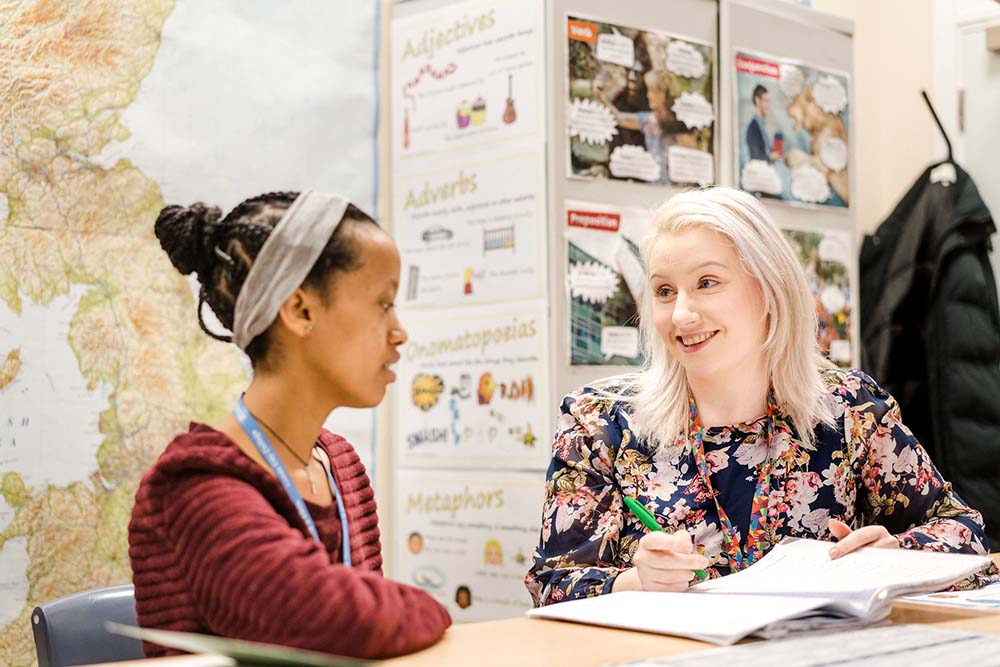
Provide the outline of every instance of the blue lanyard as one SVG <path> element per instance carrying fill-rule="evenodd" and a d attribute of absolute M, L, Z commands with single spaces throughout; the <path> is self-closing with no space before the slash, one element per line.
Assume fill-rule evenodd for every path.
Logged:
<path fill-rule="evenodd" d="M 322 544 L 314 522 L 304 501 L 291 479 L 287 470 L 276 453 L 269 440 L 247 408 L 241 395 L 234 409 L 234 415 L 263 458 L 272 469 L 315 540 Z M 338 488 L 330 470 L 323 465 L 332 492 L 335 498 L 342 531 L 342 561 L 345 566 L 351 567 L 350 537 L 345 507 Z"/>

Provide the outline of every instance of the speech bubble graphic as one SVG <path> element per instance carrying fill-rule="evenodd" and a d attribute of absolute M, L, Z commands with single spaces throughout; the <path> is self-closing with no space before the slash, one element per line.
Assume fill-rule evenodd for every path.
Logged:
<path fill-rule="evenodd" d="M 570 107 L 568 122 L 570 136 L 579 138 L 582 142 L 599 145 L 608 143 L 618 131 L 615 116 L 608 107 L 593 100 L 587 99 L 574 99 Z"/>
<path fill-rule="evenodd" d="M 782 92 L 789 98 L 794 98 L 802 91 L 804 83 L 804 75 L 801 69 L 795 66 L 786 64 L 780 64 L 780 73 L 779 86 Z"/>
<path fill-rule="evenodd" d="M 705 151 L 675 145 L 668 148 L 668 176 L 672 183 L 695 183 L 699 185 L 708 185 L 714 181 L 714 155 Z"/>
<path fill-rule="evenodd" d="M 761 192 L 774 195 L 780 195 L 783 189 L 781 179 L 777 172 L 772 165 L 763 160 L 751 160 L 743 166 L 740 180 L 742 189 L 749 192 Z"/>
<path fill-rule="evenodd" d="M 601 305 L 614 295 L 618 287 L 619 276 L 609 268 L 596 262 L 584 262 L 582 263 L 571 263 L 568 278 L 570 293 L 572 297 L 579 298 L 586 302 Z"/>
<path fill-rule="evenodd" d="M 848 265 L 851 253 L 847 244 L 843 239 L 832 236 L 824 236 L 820 242 L 818 248 L 818 256 L 821 261 L 833 262 Z"/>
<path fill-rule="evenodd" d="M 825 201 L 831 196 L 831 190 L 824 174 L 810 164 L 801 164 L 791 169 L 791 191 L 793 196 L 801 201 L 809 203 L 820 203 Z"/>
<path fill-rule="evenodd" d="M 823 164 L 835 172 L 839 172 L 847 167 L 848 159 L 848 151 L 846 142 L 842 138 L 831 136 L 827 136 L 820 139 L 818 150 L 818 155 Z"/>
<path fill-rule="evenodd" d="M 671 108 L 677 118 L 687 126 L 693 128 L 701 128 L 709 126 L 714 120 L 714 111 L 710 102 L 700 93 L 683 92 L 674 102 Z"/>
<path fill-rule="evenodd" d="M 813 86 L 812 92 L 815 101 L 824 111 L 830 114 L 838 114 L 843 110 L 847 103 L 847 93 L 843 85 L 834 76 L 826 75 L 818 80 Z"/>
<path fill-rule="evenodd" d="M 595 55 L 598 59 L 631 68 L 635 62 L 633 41 L 626 36 L 619 34 L 603 33 L 598 35 Z"/>
<path fill-rule="evenodd" d="M 691 44 L 677 40 L 670 42 L 667 48 L 665 65 L 668 71 L 683 77 L 698 79 L 706 75 L 707 69 L 705 59 L 701 52 Z"/>
<path fill-rule="evenodd" d="M 602 327 L 601 334 L 601 352 L 607 359 L 615 355 L 631 358 L 639 356 L 639 330 L 633 327 L 615 326 Z"/>
<path fill-rule="evenodd" d="M 841 290 L 837 287 L 833 285 L 828 285 L 822 291 L 820 295 L 820 301 L 828 313 L 833 314 L 840 312 L 846 307 L 846 300 Z"/>
<path fill-rule="evenodd" d="M 613 176 L 621 178 L 635 178 L 650 182 L 659 181 L 661 174 L 661 166 L 644 147 L 632 145 L 623 145 L 617 147 L 612 151 L 609 162 L 609 170 Z"/>

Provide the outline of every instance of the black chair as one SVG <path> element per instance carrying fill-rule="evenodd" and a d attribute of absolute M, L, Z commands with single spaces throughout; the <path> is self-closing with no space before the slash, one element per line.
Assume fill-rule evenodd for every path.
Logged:
<path fill-rule="evenodd" d="M 109 621 L 132 626 L 137 626 L 133 585 L 127 584 L 84 591 L 43 604 L 34 609 L 31 620 L 39 667 L 65 667 L 95 663 L 141 659 L 145 658 L 140 640 L 109 633 L 103 625 Z"/>

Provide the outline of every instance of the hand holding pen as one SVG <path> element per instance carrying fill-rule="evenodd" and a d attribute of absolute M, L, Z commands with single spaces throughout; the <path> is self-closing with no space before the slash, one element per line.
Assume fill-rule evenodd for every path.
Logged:
<path fill-rule="evenodd" d="M 702 581 L 708 577 L 704 569 L 710 563 L 706 557 L 694 552 L 692 540 L 685 530 L 666 533 L 649 510 L 633 498 L 626 497 L 624 502 L 650 532 L 641 539 L 633 560 L 635 567 L 616 577 L 612 590 L 683 591 L 689 587 L 693 571 Z"/>

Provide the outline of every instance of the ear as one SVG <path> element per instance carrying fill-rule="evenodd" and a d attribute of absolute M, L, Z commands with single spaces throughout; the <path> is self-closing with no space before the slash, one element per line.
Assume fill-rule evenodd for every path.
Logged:
<path fill-rule="evenodd" d="M 284 326 L 286 331 L 293 336 L 301 338 L 307 337 L 312 331 L 314 324 L 314 317 L 317 311 L 318 299 L 315 295 L 299 287 L 292 295 L 288 297 L 279 310 L 277 318 Z"/>

